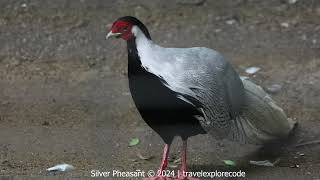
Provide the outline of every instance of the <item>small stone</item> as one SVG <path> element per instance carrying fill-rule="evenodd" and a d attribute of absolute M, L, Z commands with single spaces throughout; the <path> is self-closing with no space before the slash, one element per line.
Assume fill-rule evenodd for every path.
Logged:
<path fill-rule="evenodd" d="M 294 4 L 299 1 L 297 0 L 287 0 L 288 4 Z"/>
<path fill-rule="evenodd" d="M 20 7 L 26 8 L 28 6 L 26 5 L 28 4 L 24 3 L 20 5 L 22 6 Z"/>
<path fill-rule="evenodd" d="M 232 19 L 231 20 L 227 20 L 226 23 L 226 24 L 231 25 L 235 24 L 236 22 L 236 20 Z"/>
<path fill-rule="evenodd" d="M 69 164 L 58 164 L 58 165 L 48 168 L 47 171 L 58 171 L 62 172 L 74 170 L 75 169 L 74 166 L 73 166 Z"/>
<path fill-rule="evenodd" d="M 220 16 L 219 16 L 215 17 L 216 22 L 217 21 L 219 21 L 223 18 Z"/>
<path fill-rule="evenodd" d="M 299 165 L 295 164 L 297 165 L 291 165 L 290 168 L 299 168 L 301 166 Z"/>
<path fill-rule="evenodd" d="M 217 33 L 221 32 L 223 30 L 221 29 L 215 29 L 214 32 Z"/>
<path fill-rule="evenodd" d="M 282 85 L 278 84 L 272 84 L 271 86 L 267 87 L 266 86 L 266 91 L 269 93 L 276 94 L 277 93 L 282 89 Z"/>
<path fill-rule="evenodd" d="M 283 22 L 280 24 L 282 26 L 280 27 L 289 28 L 289 23 L 287 22 Z"/>
<path fill-rule="evenodd" d="M 250 67 L 248 68 L 244 71 L 248 74 L 254 74 L 260 70 L 262 68 L 256 67 Z"/>

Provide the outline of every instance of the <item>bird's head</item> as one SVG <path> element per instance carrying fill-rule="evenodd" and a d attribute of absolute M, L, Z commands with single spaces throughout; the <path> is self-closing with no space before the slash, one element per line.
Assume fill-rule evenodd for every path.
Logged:
<path fill-rule="evenodd" d="M 144 24 L 136 18 L 134 17 L 129 16 L 125 16 L 118 19 L 113 23 L 111 29 L 107 35 L 106 37 L 107 39 L 111 37 L 121 38 L 127 41 L 134 39 L 137 35 L 136 30 L 136 28 L 139 28 L 144 34 L 148 39 L 151 39 L 148 31 Z"/>

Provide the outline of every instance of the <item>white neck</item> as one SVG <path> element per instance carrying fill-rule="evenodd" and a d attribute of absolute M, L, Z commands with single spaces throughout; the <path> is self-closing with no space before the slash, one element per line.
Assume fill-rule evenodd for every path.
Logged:
<path fill-rule="evenodd" d="M 162 67 L 162 66 L 158 64 L 162 61 L 158 60 L 159 56 L 159 49 L 160 47 L 153 43 L 153 41 L 147 38 L 143 32 L 136 26 L 135 25 L 132 29 L 132 33 L 133 33 L 136 39 L 135 39 L 137 51 L 140 58 L 141 64 L 147 71 L 157 74 L 158 69 Z"/>
<path fill-rule="evenodd" d="M 139 51 L 139 49 L 137 48 L 143 48 L 143 49 L 141 49 L 142 51 L 147 50 L 149 49 L 145 49 L 146 48 L 150 48 L 153 43 L 152 40 L 148 39 L 145 35 L 140 29 L 139 27 L 135 26 L 132 27 L 132 32 L 136 39 L 135 41 L 136 41 L 137 50 Z"/>

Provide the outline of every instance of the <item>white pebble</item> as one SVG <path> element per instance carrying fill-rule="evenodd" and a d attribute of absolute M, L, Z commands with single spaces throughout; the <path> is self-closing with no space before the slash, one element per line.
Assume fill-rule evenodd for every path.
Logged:
<path fill-rule="evenodd" d="M 288 22 L 284 22 L 280 24 L 282 27 L 287 28 L 289 27 L 289 23 Z"/>
<path fill-rule="evenodd" d="M 260 70 L 262 68 L 256 67 L 250 67 L 248 68 L 244 71 L 248 74 L 254 74 Z"/>
<path fill-rule="evenodd" d="M 61 172 L 70 171 L 75 169 L 74 166 L 67 164 L 60 164 L 56 165 L 47 169 L 47 171 L 59 171 Z"/>
<path fill-rule="evenodd" d="M 316 44 L 317 42 L 316 38 L 315 40 L 314 38 L 312 41 L 313 44 Z"/>
<path fill-rule="evenodd" d="M 227 20 L 226 23 L 226 24 L 231 25 L 235 24 L 236 22 L 236 20 L 232 19 L 231 20 Z"/>
<path fill-rule="evenodd" d="M 288 0 L 287 2 L 290 4 L 294 4 L 299 0 Z"/>

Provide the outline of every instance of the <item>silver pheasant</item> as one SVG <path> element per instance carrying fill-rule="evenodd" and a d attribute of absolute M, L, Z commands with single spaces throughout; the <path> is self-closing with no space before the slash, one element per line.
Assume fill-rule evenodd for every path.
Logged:
<path fill-rule="evenodd" d="M 188 138 L 195 135 L 207 133 L 218 139 L 224 138 L 243 143 L 264 144 L 288 136 L 295 123 L 287 118 L 282 109 L 257 85 L 246 79 L 242 80 L 226 59 L 219 53 L 211 49 L 202 47 L 184 48 L 168 48 L 162 47 L 153 42 L 147 28 L 137 18 L 126 16 L 115 21 L 107 37 L 118 37 L 123 39 L 127 42 L 128 56 L 128 73 L 130 90 L 136 106 L 145 122 L 161 136 L 165 143 L 164 152 L 160 170 L 167 168 L 170 145 L 175 136 L 181 136 L 183 140 L 181 172 L 186 171 L 186 143 Z"/>

